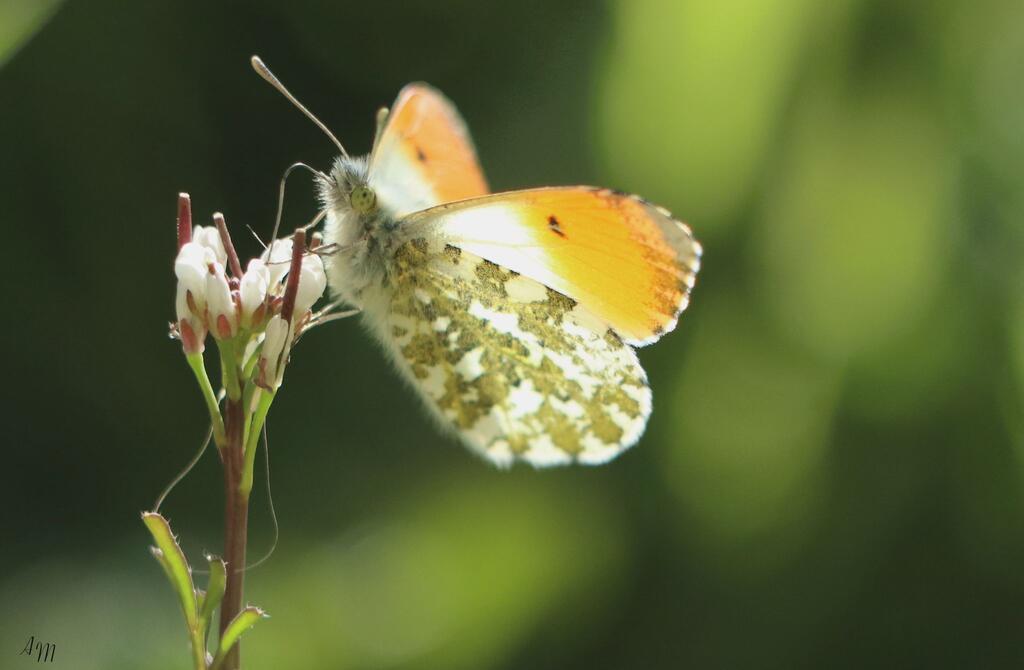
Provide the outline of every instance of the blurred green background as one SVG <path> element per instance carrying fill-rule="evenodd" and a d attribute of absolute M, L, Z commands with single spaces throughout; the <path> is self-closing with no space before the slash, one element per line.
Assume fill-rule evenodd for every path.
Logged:
<path fill-rule="evenodd" d="M 1018 1 L 567 1 L 125 3 L 108 0 L 0 2 L 0 181 L 6 294 L 0 615 L 0 667 L 28 667 L 20 652 L 30 635 L 57 645 L 55 668 L 188 668 L 186 640 L 175 598 L 148 552 L 149 539 L 138 517 L 202 440 L 204 409 L 178 345 L 165 337 L 173 311 L 174 214 L 177 191 L 191 192 L 198 222 L 224 210 L 244 257 L 258 250 L 243 224 L 269 234 L 281 170 L 295 159 L 326 167 L 333 145 L 252 72 L 246 59 L 257 52 L 355 153 L 369 149 L 374 112 L 410 80 L 427 80 L 448 93 L 467 118 L 493 188 L 590 182 L 640 193 L 687 219 L 707 250 L 694 299 L 677 332 L 641 354 L 656 393 L 653 419 L 641 444 L 603 468 L 497 472 L 436 431 L 355 321 L 319 329 L 303 340 L 271 416 L 273 486 L 283 534 L 274 558 L 248 576 L 246 597 L 273 615 L 243 643 L 246 668 L 572 668 L 1019 667 L 1024 661 L 1024 233 L 1024 11 Z M 211 452 L 164 506 L 192 559 L 221 544 L 219 464 Z M 302 224 L 316 211 L 311 186 L 300 177 L 291 184 L 285 221 Z M 251 558 L 272 540 L 264 490 L 259 486 L 252 512 Z"/>

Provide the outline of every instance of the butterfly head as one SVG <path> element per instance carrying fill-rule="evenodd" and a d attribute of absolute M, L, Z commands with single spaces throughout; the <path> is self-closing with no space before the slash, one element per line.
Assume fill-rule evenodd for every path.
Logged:
<path fill-rule="evenodd" d="M 359 216 L 369 216 L 377 212 L 379 205 L 377 194 L 368 182 L 368 168 L 366 159 L 362 157 L 354 158 L 341 156 L 335 162 L 327 178 L 321 182 L 321 196 L 326 206 L 333 212 L 343 214 L 352 213 Z"/>

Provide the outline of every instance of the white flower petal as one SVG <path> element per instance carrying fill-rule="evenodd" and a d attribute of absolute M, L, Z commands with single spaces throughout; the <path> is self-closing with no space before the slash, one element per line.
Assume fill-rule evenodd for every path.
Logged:
<path fill-rule="evenodd" d="M 275 315 L 269 322 L 266 328 L 260 360 L 265 382 L 271 389 L 276 389 L 282 381 L 284 368 L 286 363 L 292 338 L 292 327 L 279 315 Z"/>
<path fill-rule="evenodd" d="M 309 254 L 303 258 L 300 273 L 300 278 L 295 303 L 295 318 L 299 317 L 312 307 L 315 302 L 322 296 L 326 287 L 326 277 L 322 260 L 317 254 Z"/>
<path fill-rule="evenodd" d="M 202 314 L 194 314 L 189 306 L 187 295 L 189 291 L 183 283 L 178 283 L 175 305 L 176 309 L 178 326 L 180 330 L 180 337 L 187 353 L 203 351 L 203 345 L 207 332 L 206 325 Z"/>
<path fill-rule="evenodd" d="M 189 242 L 182 246 L 175 260 L 175 270 L 176 276 L 180 279 L 192 272 L 199 272 L 205 275 L 208 264 L 216 261 L 215 256 L 211 250 L 195 242 Z"/>
<path fill-rule="evenodd" d="M 211 250 L 197 243 L 191 242 L 186 244 L 181 248 L 175 261 L 175 273 L 179 283 L 178 293 L 183 299 L 186 291 L 191 292 L 194 303 L 200 312 L 204 310 L 206 302 L 206 277 L 208 273 L 208 266 L 216 261 L 214 254 Z"/>
<path fill-rule="evenodd" d="M 188 305 L 187 295 L 188 291 L 184 284 L 178 282 L 175 303 L 177 319 L 179 320 L 190 319 L 194 316 Z"/>
<path fill-rule="evenodd" d="M 217 262 L 225 265 L 227 257 L 219 231 L 214 227 L 195 226 L 193 230 L 191 242 L 212 251 Z"/>
<path fill-rule="evenodd" d="M 229 337 L 234 335 L 237 329 L 237 321 L 235 307 L 222 265 L 215 262 L 213 272 L 207 272 L 206 279 L 206 299 L 210 329 L 216 337 Z M 227 328 L 226 331 L 223 324 L 226 320 Z"/>
<path fill-rule="evenodd" d="M 240 281 L 240 300 L 243 323 L 248 326 L 254 311 L 266 300 L 270 278 L 269 270 L 261 259 L 251 259 L 246 271 Z"/>
<path fill-rule="evenodd" d="M 269 291 L 274 292 L 289 271 L 293 245 L 292 238 L 283 238 L 274 241 L 263 253 L 260 258 L 266 265 L 269 271 Z"/>

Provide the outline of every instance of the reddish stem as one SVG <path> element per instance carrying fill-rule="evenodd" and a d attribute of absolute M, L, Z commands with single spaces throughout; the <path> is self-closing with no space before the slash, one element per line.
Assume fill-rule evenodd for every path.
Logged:
<path fill-rule="evenodd" d="M 292 255 L 289 272 L 285 289 L 281 311 L 281 317 L 286 321 L 291 323 L 301 272 L 302 259 L 306 251 L 306 245 L 305 230 L 297 229 L 294 234 Z"/>
<path fill-rule="evenodd" d="M 225 250 L 229 264 L 229 267 L 234 277 L 241 278 L 243 273 L 240 262 L 229 233 L 226 224 L 223 214 L 218 212 L 213 215 L 214 222 L 217 228 Z"/>
<path fill-rule="evenodd" d="M 177 233 L 179 250 L 192 239 L 192 219 L 190 197 L 188 193 L 179 193 L 178 200 Z"/>
<path fill-rule="evenodd" d="M 220 453 L 224 471 L 225 497 L 225 537 L 224 558 L 228 566 L 226 587 L 220 610 L 219 630 L 222 637 L 227 627 L 242 608 L 247 536 L 248 499 L 241 491 L 241 479 L 244 466 L 243 435 L 244 409 L 240 401 L 227 400 L 225 404 L 225 447 Z M 240 663 L 240 644 L 236 643 L 223 666 L 225 670 L 238 670 Z"/>

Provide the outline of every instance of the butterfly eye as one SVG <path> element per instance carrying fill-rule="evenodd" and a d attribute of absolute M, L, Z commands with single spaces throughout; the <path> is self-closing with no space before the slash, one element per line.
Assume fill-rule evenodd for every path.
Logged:
<path fill-rule="evenodd" d="M 374 191 L 366 186 L 356 186 L 350 194 L 350 202 L 352 207 L 358 212 L 364 214 L 370 213 L 376 209 L 376 197 Z"/>

